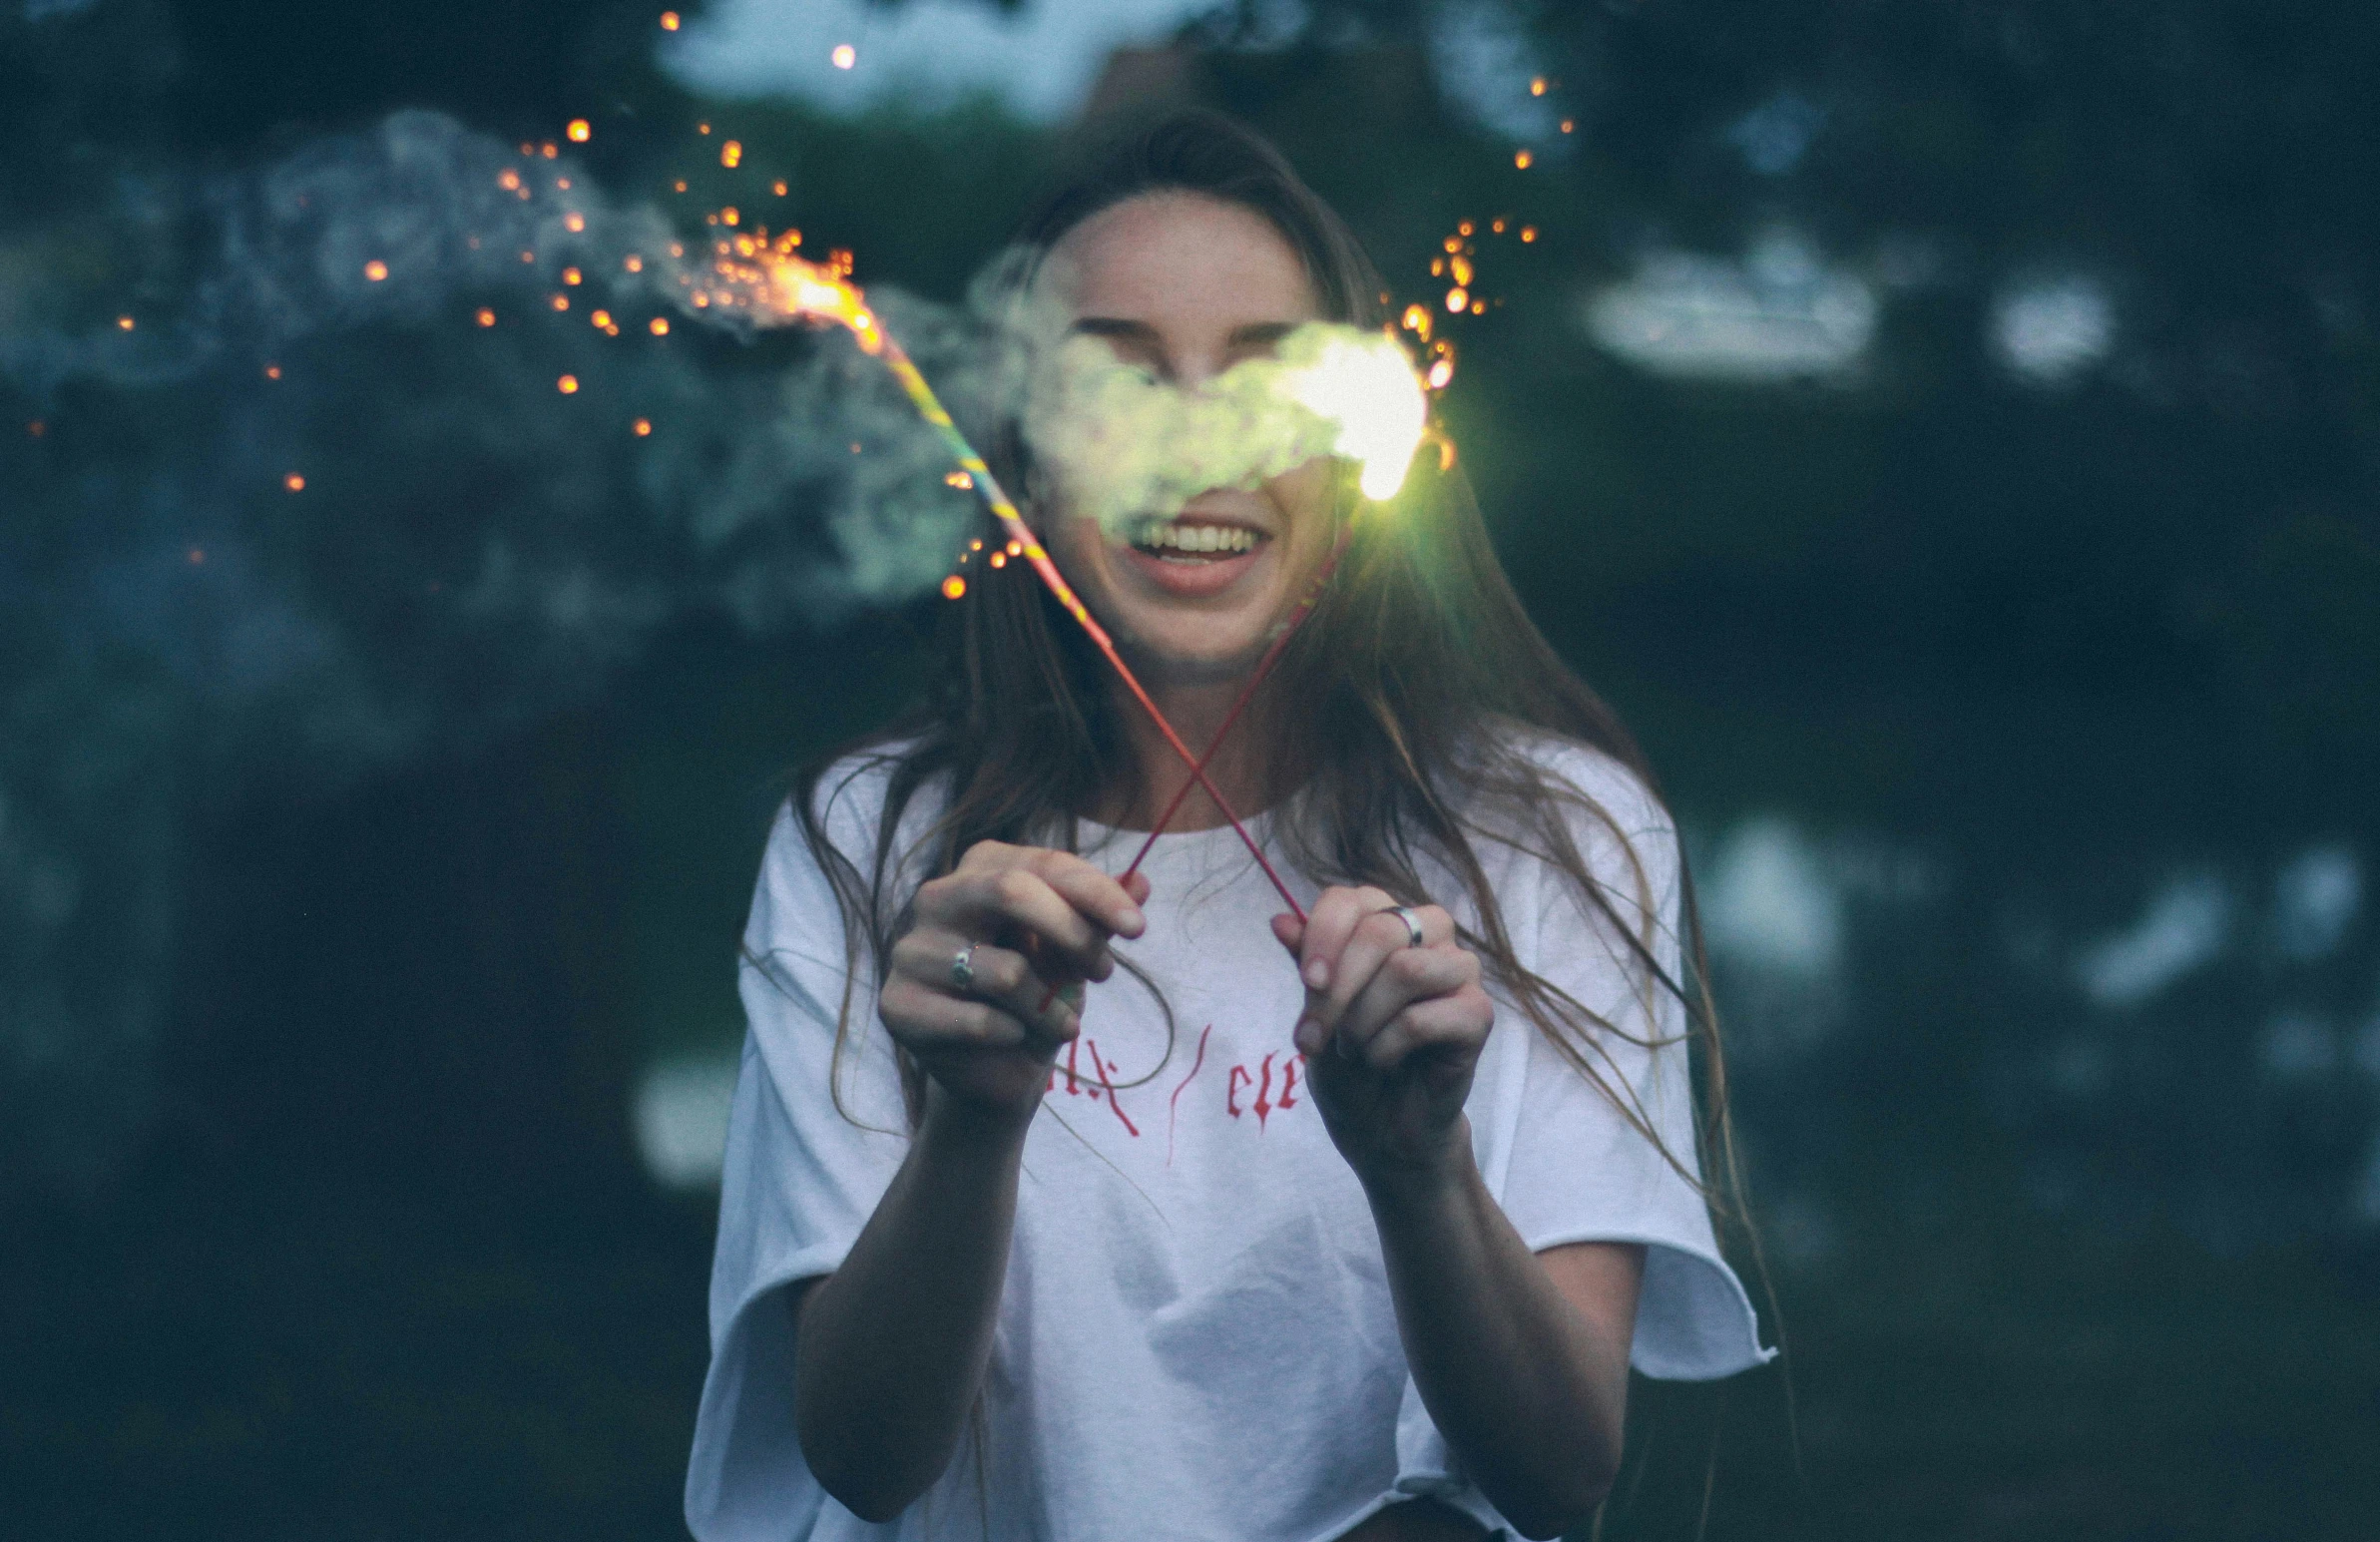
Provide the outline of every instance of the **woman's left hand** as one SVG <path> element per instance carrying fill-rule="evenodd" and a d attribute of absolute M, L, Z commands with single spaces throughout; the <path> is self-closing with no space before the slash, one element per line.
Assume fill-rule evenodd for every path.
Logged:
<path fill-rule="evenodd" d="M 1436 904 L 1410 907 L 1423 935 L 1417 947 L 1390 894 L 1369 886 L 1326 888 L 1301 926 L 1292 914 L 1272 917 L 1273 933 L 1297 963 L 1307 996 L 1294 1041 L 1306 1057 L 1309 1087 L 1334 1143 L 1362 1178 L 1437 1167 L 1467 1139 L 1461 1113 L 1494 1016 L 1477 957 L 1458 943 L 1450 914 Z"/>

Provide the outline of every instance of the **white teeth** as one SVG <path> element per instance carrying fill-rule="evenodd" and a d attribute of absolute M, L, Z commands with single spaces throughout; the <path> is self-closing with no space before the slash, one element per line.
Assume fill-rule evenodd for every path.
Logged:
<path fill-rule="evenodd" d="M 1209 526 L 1185 526 L 1164 524 L 1150 527 L 1137 543 L 1148 548 L 1195 553 L 1243 553 L 1253 549 L 1258 539 L 1255 532 L 1235 527 Z"/>

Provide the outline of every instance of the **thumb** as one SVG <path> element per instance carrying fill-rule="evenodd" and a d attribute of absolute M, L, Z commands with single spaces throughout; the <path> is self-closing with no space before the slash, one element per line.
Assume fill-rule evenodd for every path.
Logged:
<path fill-rule="evenodd" d="M 1294 961 L 1298 958 L 1305 931 L 1305 924 L 1291 913 L 1284 912 L 1271 916 L 1270 923 L 1273 934 Z"/>

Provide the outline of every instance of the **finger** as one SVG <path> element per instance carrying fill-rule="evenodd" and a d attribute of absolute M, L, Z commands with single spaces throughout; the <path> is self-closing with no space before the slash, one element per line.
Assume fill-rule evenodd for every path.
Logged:
<path fill-rule="evenodd" d="M 1021 950 L 1032 951 L 1042 969 L 1059 978 L 1105 979 L 1114 965 L 1106 946 L 1107 932 L 1036 872 L 1018 865 L 962 877 L 949 893 L 939 896 L 943 913 L 934 917 L 940 924 L 965 934 L 1016 941 Z"/>
<path fill-rule="evenodd" d="M 1388 954 L 1364 987 L 1339 1016 L 1334 1027 L 1339 1041 L 1353 1051 L 1363 1048 L 1392 1019 L 1415 1003 L 1455 992 L 1479 978 L 1476 957 L 1450 944 L 1432 948 L 1403 947 Z"/>
<path fill-rule="evenodd" d="M 1362 1047 L 1362 1060 L 1375 1071 L 1385 1073 L 1396 1070 L 1418 1055 L 1441 1055 L 1454 1064 L 1467 1065 L 1476 1058 L 1493 1024 L 1493 1000 L 1478 986 L 1467 986 L 1451 994 L 1436 996 L 1411 1004 L 1392 1018 Z"/>
<path fill-rule="evenodd" d="M 1080 983 L 1045 981 L 1026 953 L 989 943 L 971 942 L 941 928 L 918 928 L 894 944 L 893 973 L 924 989 L 961 999 L 982 1001 L 1006 1011 L 1034 1034 L 1071 1039 L 1084 1002 Z M 968 982 L 962 986 L 956 976 L 955 959 L 963 952 L 969 961 Z"/>
<path fill-rule="evenodd" d="M 1297 959 L 1306 927 L 1293 913 L 1283 912 L 1270 917 L 1270 926 L 1276 939 L 1290 955 L 1293 961 Z"/>
<path fill-rule="evenodd" d="M 1140 908 L 1151 889 L 1146 874 L 1132 873 L 1129 886 L 1075 853 L 985 840 L 969 848 L 952 874 L 929 883 L 919 890 L 920 915 L 958 915 L 971 913 L 989 884 L 995 883 L 1001 874 L 1021 870 L 1043 880 L 1103 932 L 1138 937 L 1146 928 L 1146 918 Z"/>
<path fill-rule="evenodd" d="M 1358 888 L 1334 887 L 1324 890 L 1309 910 L 1301 951 L 1301 977 L 1310 994 L 1328 989 L 1337 972 L 1341 953 L 1367 912 L 1394 903 L 1382 890 L 1367 886 Z"/>
<path fill-rule="evenodd" d="M 879 1014 L 897 1042 L 921 1057 L 962 1048 L 985 1049 L 1012 1049 L 1024 1046 L 1031 1036 L 1024 1022 L 990 1002 L 936 990 L 908 977 L 889 979 L 879 999 Z"/>
<path fill-rule="evenodd" d="M 1151 881 L 1146 873 L 1134 872 L 1120 880 L 1127 892 L 1137 905 L 1145 906 L 1152 891 Z"/>
<path fill-rule="evenodd" d="M 1361 918 L 1340 955 L 1327 995 L 1314 1014 L 1326 1032 L 1337 1030 L 1351 1000 L 1367 988 L 1383 962 L 1400 951 L 1417 951 L 1412 940 L 1412 931 L 1403 918 L 1379 907 Z M 1426 949 L 1435 930 L 1442 941 L 1452 933 L 1451 920 L 1436 906 L 1415 907 L 1415 920 L 1422 926 Z"/>

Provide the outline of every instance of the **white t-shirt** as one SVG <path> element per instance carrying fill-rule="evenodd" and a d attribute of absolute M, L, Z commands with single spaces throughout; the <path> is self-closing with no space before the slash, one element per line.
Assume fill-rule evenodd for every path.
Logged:
<path fill-rule="evenodd" d="M 1062 1056 L 1027 1142 L 1011 1254 L 977 1422 L 935 1486 L 890 1523 L 865 1523 L 824 1492 L 804 1463 L 793 1423 L 794 1338 L 781 1287 L 837 1269 L 902 1161 L 908 1141 L 894 1060 L 865 963 L 850 987 L 848 1038 L 838 1067 L 832 1049 L 847 976 L 840 912 L 788 809 L 771 833 L 750 918 L 742 987 L 749 1025 L 729 1126 L 710 1308 L 713 1351 L 689 1471 L 686 1517 L 703 1542 L 951 1538 L 1062 1542 L 1323 1542 L 1390 1502 L 1429 1494 L 1499 1531 L 1507 1525 L 1466 1476 L 1423 1407 L 1403 1354 L 1374 1225 L 1356 1178 L 1326 1138 L 1290 1039 L 1303 991 L 1267 923 L 1281 903 L 1229 828 L 1162 836 L 1148 860 L 1147 933 L 1118 950 L 1144 968 L 1174 1006 L 1174 1040 L 1152 995 L 1124 971 L 1090 989 L 1080 1037 Z M 1502 1002 L 1465 1109 L 1485 1185 L 1533 1251 L 1589 1240 L 1648 1244 L 1632 1363 L 1654 1377 L 1717 1378 L 1765 1360 L 1749 1301 L 1717 1251 L 1698 1195 L 1515 1009 Z M 1672 1153 L 1693 1160 L 1682 1008 L 1623 962 L 1627 951 L 1542 863 L 1476 839 L 1521 960 L 1630 1033 L 1672 1041 L 1655 1053 L 1612 1038 L 1605 1048 Z M 1649 875 L 1656 954 L 1676 972 L 1676 853 L 1667 815 L 1608 757 L 1546 741 L 1545 762 L 1616 814 Z M 884 782 L 883 768 L 853 761 L 829 773 L 818 792 L 830 839 L 867 872 Z M 1644 898 L 1611 833 L 1580 819 L 1574 836 L 1627 915 Z M 1085 825 L 1085 855 L 1120 872 L 1141 836 Z M 906 844 L 934 813 L 922 792 L 902 824 Z M 1465 918 L 1451 880 L 1434 896 Z M 1303 905 L 1317 886 L 1284 872 Z"/>

